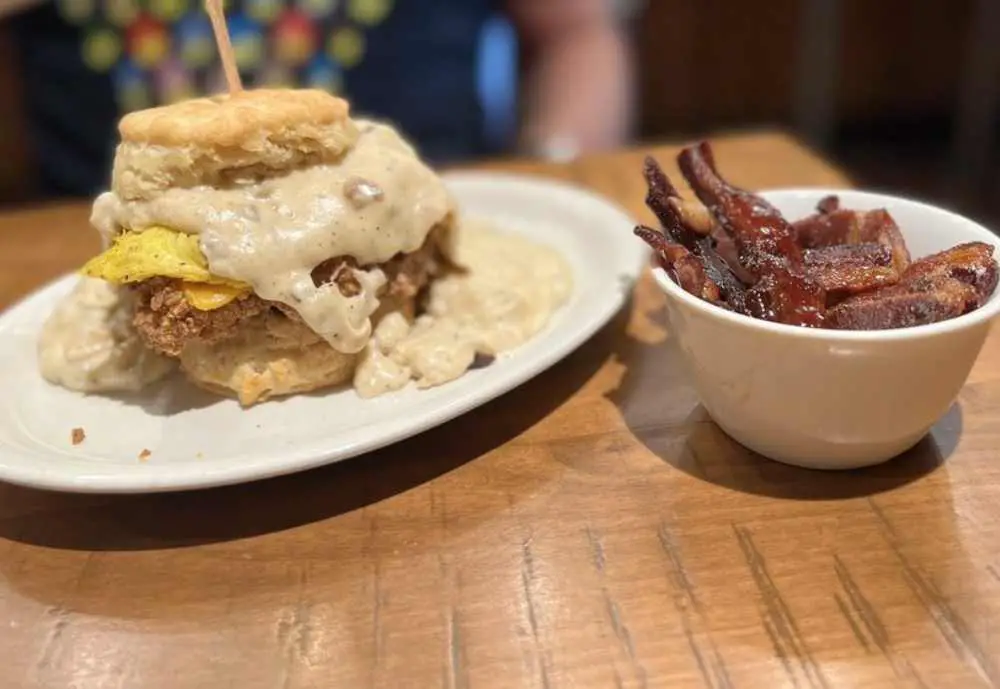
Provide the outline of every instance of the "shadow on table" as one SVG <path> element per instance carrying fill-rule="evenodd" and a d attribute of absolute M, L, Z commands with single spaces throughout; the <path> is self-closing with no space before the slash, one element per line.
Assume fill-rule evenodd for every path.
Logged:
<path fill-rule="evenodd" d="M 886 463 L 865 469 L 842 471 L 819 471 L 790 466 L 769 460 L 739 445 L 713 423 L 687 379 L 676 343 L 668 338 L 665 342 L 649 345 L 632 338 L 624 338 L 616 357 L 628 367 L 621 384 L 609 397 L 621 411 L 627 425 L 638 440 L 666 463 L 698 479 L 737 491 L 782 499 L 843 499 L 872 495 L 900 487 L 934 471 L 955 449 L 962 430 L 962 410 L 957 402 L 928 436 L 906 453 Z M 647 316 L 663 325 L 664 317 L 660 311 Z"/>
<path fill-rule="evenodd" d="M 237 486 L 176 493 L 126 496 L 101 496 L 52 493 L 0 484 L 0 538 L 55 548 L 104 551 L 173 548 L 249 537 L 279 531 L 331 518 L 388 499 L 457 469 L 520 435 L 572 396 L 607 360 L 626 325 L 631 306 L 629 302 L 606 327 L 562 362 L 513 391 L 450 422 L 408 440 L 358 458 L 295 474 Z M 473 528 L 478 521 L 474 513 L 455 526 L 460 529 Z"/>

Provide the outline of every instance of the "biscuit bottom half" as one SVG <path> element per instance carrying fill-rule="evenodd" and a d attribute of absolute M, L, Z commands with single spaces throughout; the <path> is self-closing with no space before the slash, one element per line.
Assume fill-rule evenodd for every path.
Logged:
<path fill-rule="evenodd" d="M 361 354 L 348 354 L 337 351 L 301 322 L 273 309 L 242 322 L 238 335 L 217 343 L 194 342 L 185 347 L 179 358 L 182 370 L 193 383 L 216 394 L 235 396 L 242 406 L 251 406 L 269 399 L 345 385 L 351 382 Z M 401 311 L 410 321 L 414 316 L 415 298 L 385 299 L 372 320 L 375 325 L 385 314 Z"/>

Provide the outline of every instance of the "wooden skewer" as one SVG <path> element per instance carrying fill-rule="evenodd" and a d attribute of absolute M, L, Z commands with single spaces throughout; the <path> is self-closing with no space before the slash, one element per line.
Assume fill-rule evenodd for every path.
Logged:
<path fill-rule="evenodd" d="M 243 90 L 225 18 L 223 6 L 223 0 L 205 0 L 206 9 L 209 15 L 228 87 L 230 95 L 235 95 Z"/>

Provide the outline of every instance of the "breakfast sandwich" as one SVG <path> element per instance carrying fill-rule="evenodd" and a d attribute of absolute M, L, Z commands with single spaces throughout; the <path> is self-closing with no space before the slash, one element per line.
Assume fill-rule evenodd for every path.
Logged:
<path fill-rule="evenodd" d="M 134 295 L 134 327 L 147 347 L 176 361 L 192 382 L 214 391 L 235 395 L 244 405 L 348 382 L 375 326 L 386 313 L 401 313 L 412 319 L 422 294 L 432 282 L 454 270 L 455 208 L 443 182 L 390 126 L 351 119 L 347 102 L 317 90 L 250 90 L 135 112 L 121 119 L 111 189 L 95 201 L 91 221 L 105 239 L 105 250 L 82 268 L 84 275 L 128 288 Z"/>

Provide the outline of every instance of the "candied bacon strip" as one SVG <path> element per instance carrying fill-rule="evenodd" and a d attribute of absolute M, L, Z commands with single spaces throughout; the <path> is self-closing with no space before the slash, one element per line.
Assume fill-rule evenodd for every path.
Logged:
<path fill-rule="evenodd" d="M 656 215 L 667 236 L 692 251 L 697 240 L 710 235 L 714 225 L 711 217 L 702 206 L 683 199 L 657 161 L 648 155 L 644 162 L 643 174 L 647 184 L 646 204 Z"/>
<path fill-rule="evenodd" d="M 756 317 L 788 324 L 815 327 L 822 325 L 826 302 L 825 291 L 805 275 L 802 252 L 793 229 L 776 208 L 763 199 L 745 190 L 733 186 L 720 177 L 715 169 L 713 153 L 706 141 L 697 145 L 683 149 L 678 158 L 680 169 L 691 187 L 719 225 L 733 240 L 736 246 L 739 264 L 757 281 L 747 294 L 747 311 Z"/>
<path fill-rule="evenodd" d="M 671 197 L 668 201 L 670 207 L 678 217 L 685 228 L 691 232 L 703 237 L 711 235 L 716 226 L 712 216 L 704 206 L 698 203 L 685 200 L 679 197 Z"/>
<path fill-rule="evenodd" d="M 962 315 L 982 306 L 992 295 L 998 284 L 998 265 L 993 257 L 994 247 L 982 242 L 965 243 L 914 262 L 906 271 L 897 285 L 849 298 L 829 311 L 827 325 L 832 328 L 866 330 L 901 328 L 938 322 Z"/>
<path fill-rule="evenodd" d="M 877 242 L 864 242 L 866 243 L 838 245 L 807 249 L 803 251 L 804 266 L 817 266 L 847 262 L 865 263 L 875 266 L 891 266 L 893 257 L 890 248 Z"/>
<path fill-rule="evenodd" d="M 656 252 L 657 258 L 664 264 L 669 265 L 678 254 L 672 248 L 680 245 L 670 241 L 663 233 L 645 225 L 639 225 L 634 228 L 634 234 L 641 239 Z"/>
<path fill-rule="evenodd" d="M 648 227 L 639 225 L 634 229 L 634 233 L 651 247 L 655 251 L 660 264 L 680 287 L 686 291 L 707 301 L 714 303 L 720 301 L 720 290 L 717 284 L 709 278 L 701 260 L 682 245 L 671 241 L 662 233 Z"/>
<path fill-rule="evenodd" d="M 987 301 L 996 289 L 998 281 L 998 266 L 994 256 L 994 246 L 983 242 L 967 242 L 924 258 L 913 263 L 904 275 L 902 282 L 912 284 L 925 277 L 933 275 L 946 275 L 970 285 L 975 289 L 980 306 Z"/>
<path fill-rule="evenodd" d="M 716 300 L 721 299 L 738 311 L 742 308 L 742 297 L 746 287 L 733 272 L 728 264 L 716 251 L 715 242 L 711 236 L 711 224 L 707 231 L 702 230 L 707 220 L 688 202 L 683 201 L 666 174 L 655 159 L 647 157 L 644 164 L 644 176 L 648 185 L 647 204 L 661 222 L 664 232 L 656 234 L 684 247 L 700 260 L 708 279 L 717 287 L 719 294 Z M 656 237 L 640 236 L 655 249 L 660 251 L 653 242 L 661 241 Z M 651 228 L 642 228 L 643 233 Z"/>
<path fill-rule="evenodd" d="M 774 207 L 762 198 L 730 184 L 720 177 L 715 168 L 711 149 L 706 141 L 683 149 L 678 158 L 680 169 L 694 192 L 719 224 L 734 240 L 739 248 L 741 263 L 753 273 L 758 274 L 771 265 L 790 266 L 793 271 L 801 266 L 801 250 L 792 227 Z"/>
<path fill-rule="evenodd" d="M 820 248 L 840 245 L 861 243 L 859 213 L 854 211 L 837 209 L 826 213 L 820 212 L 795 221 L 792 225 L 798 244 L 804 249 Z"/>
<path fill-rule="evenodd" d="M 746 286 L 734 272 L 729 264 L 715 249 L 714 242 L 710 236 L 699 241 L 698 246 L 699 254 L 708 275 L 719 288 L 721 296 L 730 306 L 736 312 L 747 314 L 749 308 L 746 301 L 747 290 Z"/>
<path fill-rule="evenodd" d="M 884 209 L 878 209 L 864 214 L 861 220 L 860 237 L 863 241 L 878 241 L 891 249 L 893 257 L 893 265 L 901 275 L 908 269 L 912 261 L 901 231 L 891 215 Z"/>
<path fill-rule="evenodd" d="M 680 195 L 658 163 L 652 156 L 647 156 L 644 161 L 643 173 L 647 186 L 646 205 L 653 211 L 660 223 L 666 235 L 673 241 L 692 251 L 698 235 L 688 231 L 680 220 L 680 216 L 671 205 L 670 199 L 679 199 Z"/>
<path fill-rule="evenodd" d="M 818 214 L 828 214 L 840 209 L 840 200 L 838 196 L 834 195 L 830 195 L 825 197 L 824 197 L 817 203 L 816 210 Z"/>
<path fill-rule="evenodd" d="M 818 327 L 824 322 L 826 307 L 826 294 L 818 285 L 810 280 L 804 280 L 801 275 L 792 273 L 786 266 L 775 266 L 747 290 L 746 301 L 747 313 L 756 318 L 781 323 L 814 327 Z"/>
<path fill-rule="evenodd" d="M 892 251 L 893 258 L 892 262 L 900 276 L 910 266 L 911 258 L 900 229 L 890 214 L 884 209 L 869 211 L 853 211 L 836 208 L 827 212 L 821 211 L 792 224 L 797 242 L 805 249 L 826 247 L 838 245 L 877 242 L 886 246 Z"/>
<path fill-rule="evenodd" d="M 714 224 L 711 236 L 714 251 L 726 265 L 740 283 L 746 286 L 756 283 L 756 277 L 740 264 L 738 247 L 732 238 L 718 225 Z"/>
<path fill-rule="evenodd" d="M 913 291 L 909 286 L 894 286 L 848 299 L 827 311 L 826 327 L 847 330 L 882 330 L 918 326 L 948 320 L 964 314 L 975 308 L 975 290 L 969 285 L 952 278 L 940 277 L 926 284 L 927 291 Z"/>
<path fill-rule="evenodd" d="M 834 292 L 858 293 L 894 284 L 899 281 L 899 273 L 892 264 L 892 253 L 889 248 L 879 243 L 870 242 L 861 244 L 831 246 L 804 250 L 803 256 L 807 274 L 825 290 L 829 293 Z"/>

